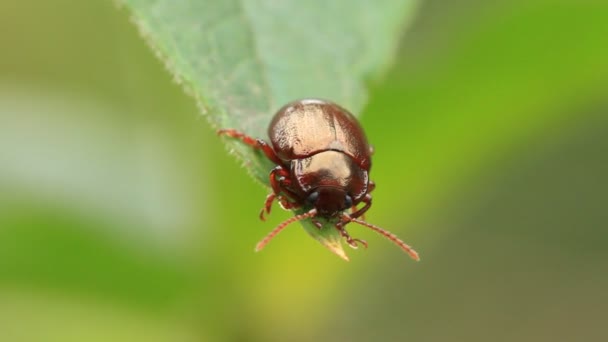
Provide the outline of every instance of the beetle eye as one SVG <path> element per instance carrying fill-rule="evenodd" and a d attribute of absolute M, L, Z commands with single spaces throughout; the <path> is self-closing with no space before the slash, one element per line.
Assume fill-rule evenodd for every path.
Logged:
<path fill-rule="evenodd" d="M 318 191 L 315 191 L 308 196 L 307 201 L 308 202 L 311 204 L 314 204 L 317 200 L 318 199 L 319 195 Z"/>
<path fill-rule="evenodd" d="M 347 195 L 346 194 L 345 201 L 345 207 L 348 208 L 352 207 L 352 203 L 353 204 L 351 196 Z"/>

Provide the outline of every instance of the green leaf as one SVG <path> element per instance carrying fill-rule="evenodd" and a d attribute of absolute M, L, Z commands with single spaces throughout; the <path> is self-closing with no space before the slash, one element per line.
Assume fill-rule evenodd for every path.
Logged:
<path fill-rule="evenodd" d="M 123 0 L 140 31 L 177 80 L 194 96 L 214 128 L 234 128 L 255 137 L 265 138 L 267 125 L 275 111 L 288 102 L 299 98 L 312 97 L 326 98 L 338 103 L 358 115 L 367 99 L 366 80 L 378 78 L 389 65 L 394 56 L 400 35 L 414 11 L 417 0 L 274 1 L 270 0 Z M 256 179 L 268 185 L 269 162 L 238 142 L 227 140 L 231 150 L 242 159 L 246 167 Z M 344 251 L 334 246 L 339 239 L 335 230 L 320 235 L 317 228 L 304 222 L 304 226 L 309 233 L 337 254 L 345 257 Z"/>

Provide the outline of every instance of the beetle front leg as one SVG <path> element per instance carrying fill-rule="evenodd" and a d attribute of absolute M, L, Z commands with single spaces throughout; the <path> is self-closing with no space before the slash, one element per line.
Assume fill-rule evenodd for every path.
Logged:
<path fill-rule="evenodd" d="M 244 143 L 250 146 L 255 149 L 262 151 L 269 160 L 278 165 L 282 165 L 283 161 L 278 157 L 272 147 L 268 143 L 261 139 L 257 139 L 247 135 L 239 131 L 232 129 L 221 129 L 217 131 L 217 135 L 224 135 L 241 140 Z"/>
<path fill-rule="evenodd" d="M 368 186 L 368 188 L 367 193 L 371 193 L 376 187 L 376 186 L 375 182 L 371 181 L 369 181 Z"/>
<path fill-rule="evenodd" d="M 352 219 L 353 218 L 357 218 L 363 215 L 371 206 L 371 203 L 372 197 L 369 193 L 365 195 L 361 201 L 364 203 L 365 203 L 365 205 L 355 212 L 351 214 Z"/>
<path fill-rule="evenodd" d="M 339 223 L 335 225 L 337 226 L 336 227 L 339 231 L 342 237 L 344 237 L 346 241 L 352 248 L 356 249 L 358 248 L 358 244 L 360 243 L 366 248 L 368 247 L 368 243 L 364 240 L 355 238 L 352 238 L 345 229 L 344 227 L 344 223 Z"/>
<path fill-rule="evenodd" d="M 279 196 L 279 200 L 278 198 L 280 204 L 283 209 L 288 210 L 296 209 L 301 207 L 301 205 L 296 202 L 289 201 L 286 197 L 282 196 Z"/>
<path fill-rule="evenodd" d="M 289 172 L 282 167 L 282 166 L 279 165 L 272 169 L 269 175 L 269 182 L 271 186 L 273 193 L 278 196 L 281 192 L 281 183 L 280 179 L 284 178 L 287 176 L 289 176 Z"/>
<path fill-rule="evenodd" d="M 261 210 L 259 216 L 262 221 L 266 221 L 265 213 L 270 214 L 272 204 L 276 198 L 277 197 L 275 193 L 271 193 L 267 195 L 264 206 Z"/>
<path fill-rule="evenodd" d="M 270 214 L 271 210 L 272 204 L 277 197 L 281 200 L 279 196 L 281 192 L 281 188 L 280 184 L 278 180 L 279 177 L 283 177 L 289 173 L 281 166 L 279 165 L 272 169 L 269 175 L 269 182 L 271 186 L 273 192 L 268 195 L 266 199 L 265 204 L 260 213 L 260 218 L 262 221 L 266 221 L 265 214 Z"/>
<path fill-rule="evenodd" d="M 370 194 L 376 187 L 375 183 L 373 181 L 369 181 L 367 189 L 367 193 L 362 200 L 365 204 L 365 206 L 358 210 L 356 205 L 351 206 L 351 217 L 356 218 L 361 217 L 365 221 L 365 217 L 364 213 L 370 208 L 371 204 L 371 194 Z"/>
<path fill-rule="evenodd" d="M 281 206 L 286 210 L 293 209 L 300 207 L 299 203 L 294 202 L 290 202 L 286 197 L 281 195 L 281 193 L 285 192 L 289 193 L 286 188 L 285 185 L 287 182 L 289 175 L 289 171 L 282 167 L 283 166 L 277 165 L 270 173 L 269 178 L 269 182 L 271 186 L 273 192 L 267 196 L 265 204 L 260 213 L 260 219 L 265 221 L 265 213 L 270 214 L 271 209 L 273 201 L 276 199 L 280 202 Z"/>

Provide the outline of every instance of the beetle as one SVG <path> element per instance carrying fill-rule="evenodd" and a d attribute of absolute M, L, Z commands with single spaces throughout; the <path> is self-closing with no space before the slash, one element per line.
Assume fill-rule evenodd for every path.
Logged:
<path fill-rule="evenodd" d="M 289 103 L 277 111 L 268 127 L 269 143 L 264 140 L 254 138 L 234 129 L 219 129 L 218 134 L 238 139 L 255 149 L 260 151 L 276 166 L 270 171 L 269 180 L 272 191 L 267 197 L 260 214 L 260 219 L 265 220 L 265 214 L 270 214 L 272 204 L 276 200 L 285 210 L 300 209 L 305 213 L 296 215 L 280 224 L 256 245 L 256 252 L 265 247 L 270 240 L 291 223 L 309 218 L 320 230 L 323 225 L 317 218 L 323 218 L 332 223 L 349 245 L 356 249 L 360 243 L 367 248 L 367 242 L 360 239 L 352 238 L 345 229 L 345 225 L 352 222 L 365 226 L 381 234 L 396 244 L 414 260 L 420 260 L 417 252 L 393 234 L 388 231 L 359 219 L 372 205 L 372 193 L 376 184 L 369 179 L 373 149 L 368 143 L 365 133 L 356 119 L 349 111 L 330 101 L 319 99 L 301 99 Z"/>

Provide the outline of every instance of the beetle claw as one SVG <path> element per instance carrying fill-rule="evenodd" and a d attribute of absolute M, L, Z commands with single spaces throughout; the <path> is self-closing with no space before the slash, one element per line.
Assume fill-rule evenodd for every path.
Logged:
<path fill-rule="evenodd" d="M 260 212 L 259 217 L 262 221 L 266 221 L 265 213 L 266 209 L 264 208 L 262 208 Z"/>
<path fill-rule="evenodd" d="M 365 240 L 354 238 L 351 237 L 344 228 L 344 225 L 349 222 L 350 218 L 345 212 L 343 215 L 343 220 L 336 223 L 336 227 L 340 232 L 340 233 L 345 239 L 347 243 L 350 247 L 354 249 L 358 249 L 359 245 L 360 244 L 364 246 L 367 250 L 368 244 Z"/>
<path fill-rule="evenodd" d="M 259 216 L 262 221 L 266 221 L 265 212 L 270 215 L 272 204 L 277 196 L 273 193 L 270 193 L 266 198 L 264 207 L 261 210 Z"/>
<path fill-rule="evenodd" d="M 348 245 L 354 249 L 358 249 L 359 245 L 359 243 L 362 244 L 367 250 L 368 244 L 365 240 L 360 239 L 348 238 L 347 241 Z"/>
<path fill-rule="evenodd" d="M 360 239 L 354 239 L 363 245 L 366 250 L 368 248 L 368 244 L 367 241 Z"/>

